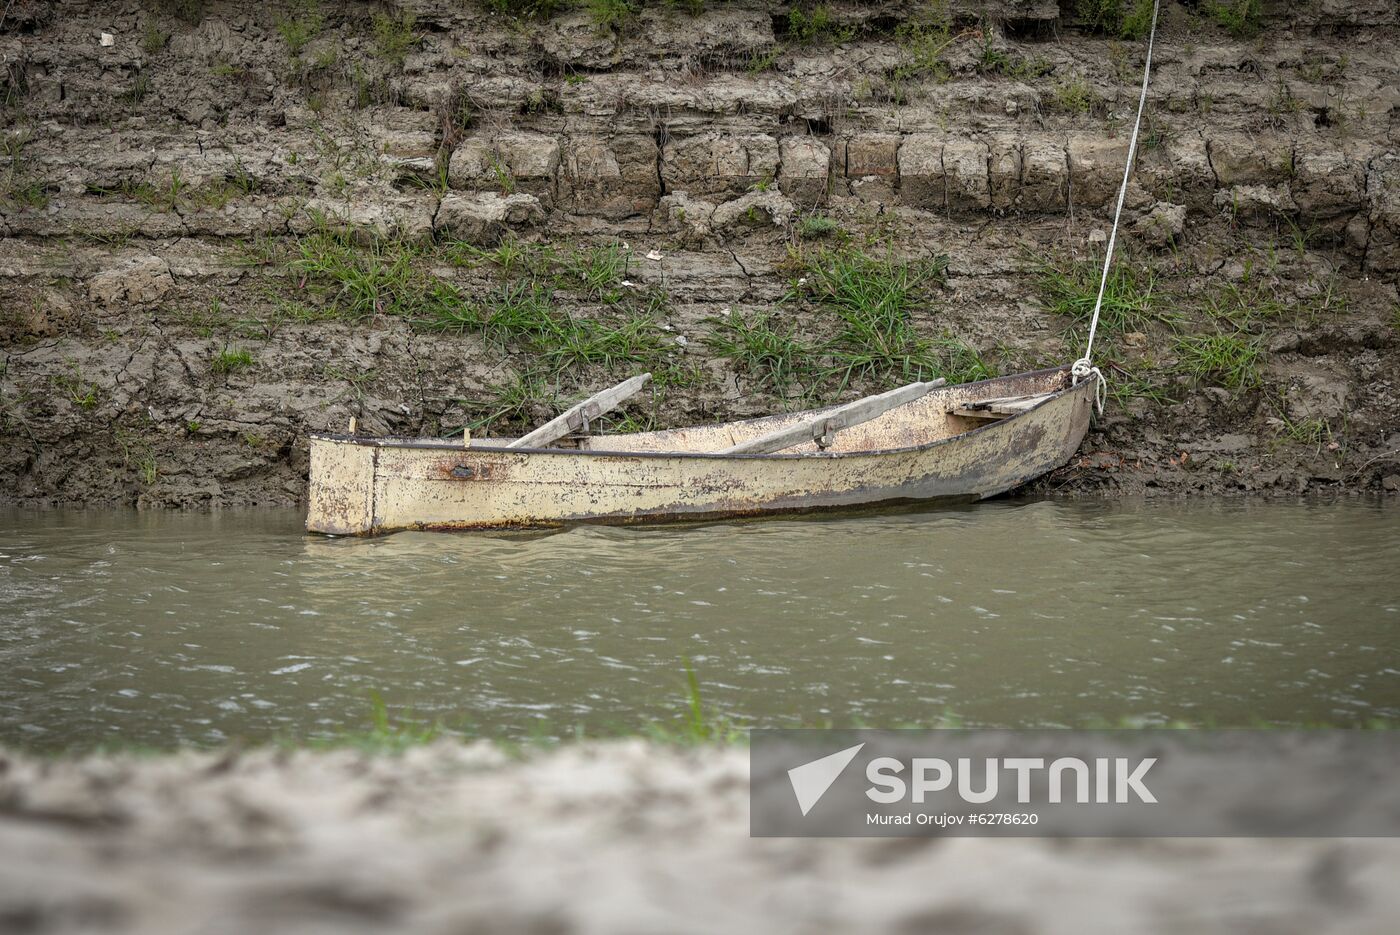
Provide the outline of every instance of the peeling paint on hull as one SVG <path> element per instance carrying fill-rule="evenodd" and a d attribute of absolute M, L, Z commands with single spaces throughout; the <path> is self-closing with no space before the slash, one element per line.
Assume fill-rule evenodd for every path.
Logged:
<path fill-rule="evenodd" d="M 835 445 L 823 452 L 808 444 L 779 454 L 722 456 L 709 453 L 813 415 L 793 413 L 742 422 L 583 440 L 577 449 L 509 449 L 489 443 L 466 447 L 435 439 L 360 438 L 319 434 L 311 438 L 311 493 L 307 530 L 336 535 L 367 535 L 407 529 L 472 529 L 551 526 L 574 522 L 643 523 L 800 512 L 895 502 L 980 499 L 1008 491 L 1069 461 L 1088 429 L 1094 385 L 1071 386 L 1067 370 L 1060 368 L 944 388 L 838 434 Z M 1050 392 L 1043 402 L 1017 415 L 985 424 L 954 414 L 953 410 L 975 400 Z"/>

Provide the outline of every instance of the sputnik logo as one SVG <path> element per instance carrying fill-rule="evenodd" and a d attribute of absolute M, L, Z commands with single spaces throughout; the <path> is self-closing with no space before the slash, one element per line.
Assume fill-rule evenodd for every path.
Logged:
<path fill-rule="evenodd" d="M 820 800 L 865 744 L 864 742 L 788 770 L 788 775 L 802 814 L 804 818 Z"/>

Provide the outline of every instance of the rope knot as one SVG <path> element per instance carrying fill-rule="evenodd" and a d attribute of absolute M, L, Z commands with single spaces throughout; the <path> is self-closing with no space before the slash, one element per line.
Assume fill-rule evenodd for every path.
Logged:
<path fill-rule="evenodd" d="M 1095 404 L 1097 413 L 1101 416 L 1103 414 L 1107 391 L 1107 381 L 1101 370 L 1092 364 L 1091 360 L 1086 357 L 1075 361 L 1071 368 L 1073 382 L 1076 386 L 1088 379 L 1093 378 L 1097 383 L 1095 390 Z"/>

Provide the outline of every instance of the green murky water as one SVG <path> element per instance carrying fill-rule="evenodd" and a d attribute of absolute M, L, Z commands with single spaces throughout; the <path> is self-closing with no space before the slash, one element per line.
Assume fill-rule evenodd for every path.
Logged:
<path fill-rule="evenodd" d="M 765 725 L 861 722 L 876 727 L 931 721 L 951 712 L 970 724 L 1028 726 L 1139 718 L 1234 725 L 1260 722 L 1349 724 L 1400 716 L 1400 511 L 1377 504 L 1142 505 L 1001 501 L 958 510 L 649 529 L 580 528 L 549 534 L 401 534 L 369 541 L 308 538 L 296 513 L 179 514 L 116 512 L 0 512 L 0 742 L 39 747 L 87 746 L 108 742 L 163 746 L 279 736 L 329 736 L 365 728 L 374 691 L 396 708 L 458 728 L 498 735 L 625 729 L 676 716 L 684 692 L 683 659 L 692 659 L 716 711 Z"/>

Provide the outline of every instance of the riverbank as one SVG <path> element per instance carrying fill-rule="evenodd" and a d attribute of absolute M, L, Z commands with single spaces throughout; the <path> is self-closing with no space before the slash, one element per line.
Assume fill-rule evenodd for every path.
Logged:
<path fill-rule="evenodd" d="M 576 744 L 513 758 L 492 745 L 441 741 L 393 755 L 342 750 L 235 749 L 162 755 L 100 754 L 54 760 L 0 751 L 0 917 L 9 931 L 30 932 L 423 932 L 608 933 L 669 931 L 1065 933 L 1073 932 L 1378 933 L 1391 930 L 1400 902 L 1392 883 L 1400 865 L 1400 847 L 1388 840 L 923 840 L 749 839 L 746 749 L 720 746 L 678 747 L 634 740 Z"/>
<path fill-rule="evenodd" d="M 840 399 L 938 373 L 958 381 L 1074 360 L 1126 142 L 1142 46 L 1132 21 L 1087 19 L 1070 2 L 813 4 L 607 4 L 524 17 L 423 0 L 272 7 L 234 0 L 155 5 L 116 1 L 98 4 L 19 3 L 0 28 L 5 166 L 0 202 L 0 501 L 181 507 L 296 504 L 306 495 L 306 432 L 357 424 L 368 433 L 519 432 L 586 392 L 645 369 L 657 374 L 653 392 L 602 426 L 613 432 L 709 421 Z M 1256 4 L 1235 20 L 1205 6 L 1166 3 L 1145 146 L 1129 200 L 1123 273 L 1114 280 L 1099 358 L 1114 394 L 1073 463 L 1033 489 L 1060 494 L 1392 493 L 1400 488 L 1400 209 L 1394 116 L 1400 79 L 1393 53 L 1400 27 L 1392 4 Z"/>

